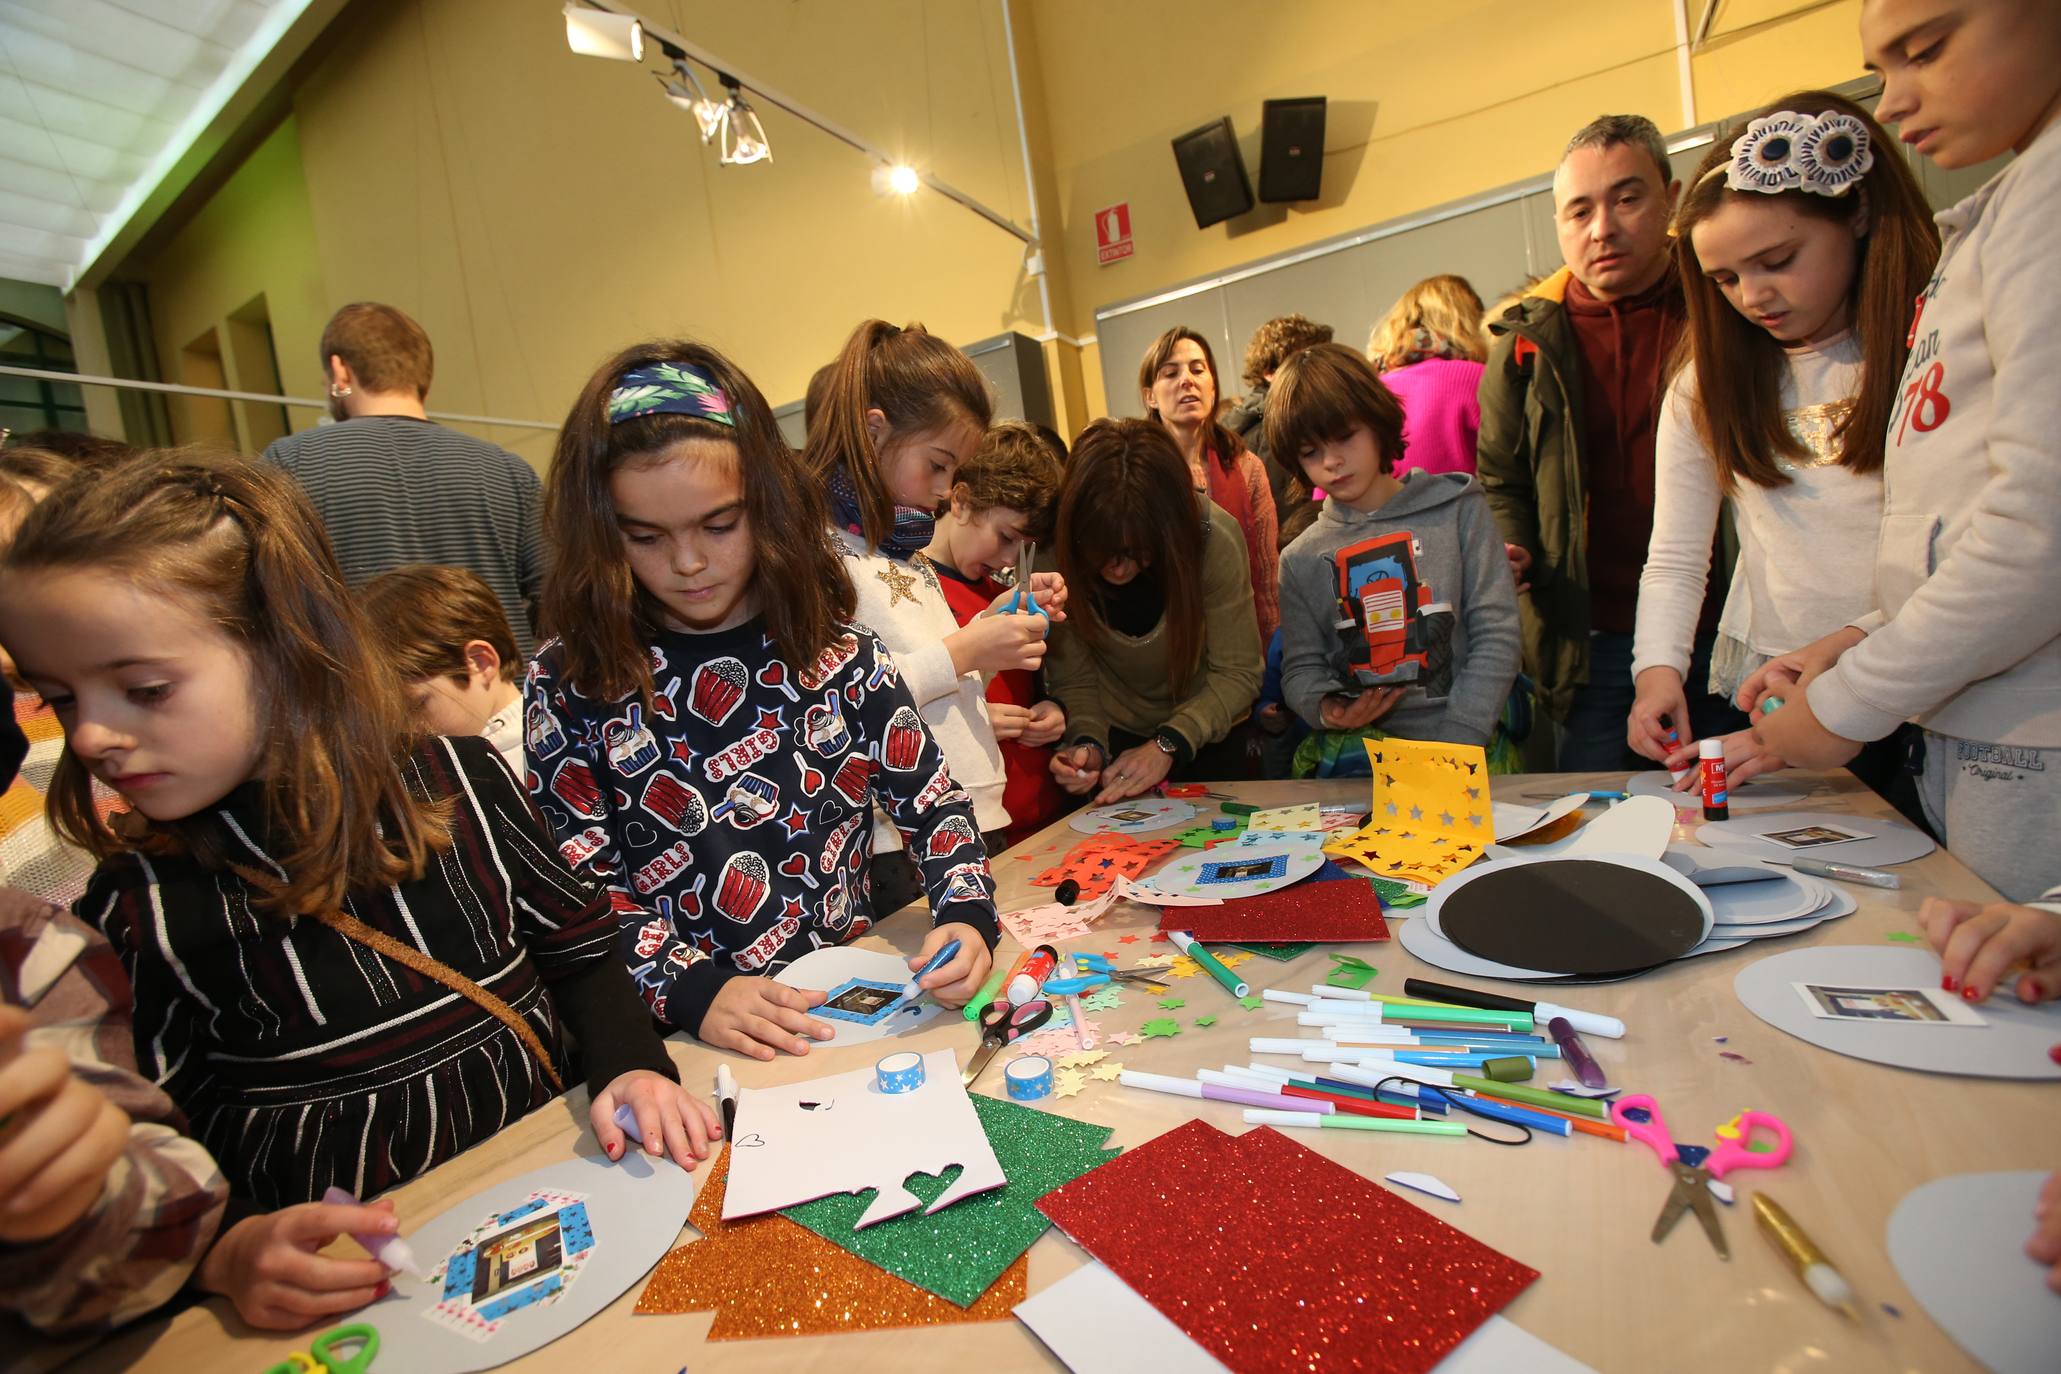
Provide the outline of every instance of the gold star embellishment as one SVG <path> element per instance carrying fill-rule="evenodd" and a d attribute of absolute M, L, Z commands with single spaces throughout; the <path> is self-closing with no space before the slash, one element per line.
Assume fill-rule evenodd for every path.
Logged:
<path fill-rule="evenodd" d="M 876 571 L 876 575 L 890 590 L 890 609 L 905 598 L 914 603 L 920 601 L 916 593 L 917 578 L 891 561 L 884 561 L 882 566 Z"/>

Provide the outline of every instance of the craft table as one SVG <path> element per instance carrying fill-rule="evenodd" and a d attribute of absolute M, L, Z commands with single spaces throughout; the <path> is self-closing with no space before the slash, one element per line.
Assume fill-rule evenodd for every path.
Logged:
<path fill-rule="evenodd" d="M 1657 1247 L 1646 1238 L 1669 1181 L 1648 1150 L 1579 1134 L 1511 1150 L 1468 1139 L 1296 1130 L 1291 1138 L 1374 1178 L 1399 1169 L 1434 1173 L 1463 1195 L 1459 1206 L 1405 1192 L 1404 1196 L 1543 1274 L 1503 1315 L 1599 1370 L 1973 1370 L 1899 1281 L 1885 1254 L 1885 1223 L 1899 1199 L 1923 1182 L 1954 1172 L 2055 1168 L 2061 1100 L 2050 1085 L 1928 1076 L 1835 1056 L 1766 1026 L 1736 1002 L 1731 982 L 1745 962 L 1809 944 L 1880 944 L 1891 931 L 1916 932 L 1915 911 L 1927 895 L 1993 899 L 1995 894 L 1942 850 L 1901 868 L 1901 891 L 1851 887 L 1860 911 L 1797 936 L 1690 960 L 1622 983 L 1561 990 L 1566 1001 L 1625 1020 L 1627 1039 L 1586 1039 L 1615 1084 L 1658 1097 L 1678 1138 L 1700 1141 L 1744 1107 L 1773 1111 L 1792 1124 L 1797 1152 L 1779 1173 L 1738 1175 L 1741 1205 L 1721 1210 L 1734 1258 L 1720 1263 L 1691 1219 Z M 641 1281 L 582 1329 L 504 1368 L 638 1374 L 678 1370 L 1007 1370 L 1059 1368 L 1023 1325 L 1007 1322 L 707 1344 L 711 1315 L 633 1316 Z M 1175 982 L 1187 1006 L 1170 1014 L 1142 989 L 1096 1018 L 1104 1036 L 1173 1014 L 1183 1032 L 1112 1049 L 1109 1062 L 1176 1076 L 1247 1061 L 1250 1035 L 1299 1036 L 1293 1005 L 1246 1010 L 1204 975 Z M 74 1368 L 260 1371 L 307 1341 L 250 1331 L 218 1300 L 126 1331 L 85 1354 Z M 493 1184 L 593 1145 L 585 1129 L 585 1092 L 578 1092 L 392 1194 L 405 1230 Z M 1042 1107 L 1114 1127 L 1113 1145 L 1136 1145 L 1196 1115 L 1233 1134 L 1246 1130 L 1237 1106 L 1138 1091 L 1091 1079 L 1081 1094 Z M 1758 1234 L 1743 1199 L 1766 1183 L 1853 1283 L 1864 1312 L 1855 1326 L 1820 1306 Z M 1256 958 L 1239 969 L 1254 985 L 1305 989 L 1329 970 L 1326 949 L 1348 950 L 1379 966 L 1372 990 L 1400 993 L 1405 976 L 1443 977 L 1390 943 L 1318 947 L 1290 964 Z M 1027 881 L 1083 836 L 1060 823 L 993 861 L 1005 910 L 1050 899 Z M 730 1057 L 740 1080 L 755 1087 L 864 1066 L 885 1051 L 877 1044 L 761 1063 Z M 1151 941 L 1158 913 L 1121 904 L 1076 948 L 1113 950 L 1126 961 L 1171 948 Z M 1265 806 L 1309 800 L 1366 803 L 1364 781 L 1248 783 L 1216 789 Z M 1577 788 L 1622 786 L 1617 775 L 1525 775 L 1495 779 L 1497 799 L 1538 802 Z M 1844 773 L 1817 778 L 1806 808 L 1889 815 L 1877 798 Z M 1036 1293 L 1083 1262 L 1085 1254 L 1054 1229 L 1030 1250 L 1030 1291 Z M 895 1048 L 973 1050 L 973 1027 L 956 1014 L 895 1042 Z M 671 1047 L 688 1085 L 710 1087 L 719 1054 L 679 1038 Z M 914 950 L 923 926 L 906 911 L 865 937 L 865 944 Z M 1006 1050 L 976 1087 L 1000 1098 Z M 1684 814 L 1676 838 L 1692 836 L 1696 822 Z"/>

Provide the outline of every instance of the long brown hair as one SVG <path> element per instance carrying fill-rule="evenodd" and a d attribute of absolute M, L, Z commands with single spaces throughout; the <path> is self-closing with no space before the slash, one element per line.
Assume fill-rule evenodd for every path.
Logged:
<path fill-rule="evenodd" d="M 1221 379 L 1209 342 L 1203 335 L 1185 326 L 1175 326 L 1159 336 L 1147 350 L 1141 362 L 1139 373 L 1140 392 L 1149 393 L 1158 370 L 1168 362 L 1179 343 L 1190 340 L 1198 345 L 1211 378 L 1217 399 L 1203 431 L 1205 448 L 1215 453 L 1220 464 L 1229 471 L 1244 448 L 1242 441 L 1220 423 L 1218 417 L 1225 403 Z M 1163 426 L 1166 421 L 1148 401 L 1146 405 L 1149 419 Z"/>
<path fill-rule="evenodd" d="M 925 432 L 957 422 L 984 432 L 992 421 L 993 401 L 987 384 L 966 354 L 912 322 L 899 328 L 880 319 L 868 319 L 857 327 L 832 365 L 833 372 L 807 437 L 804 462 L 820 483 L 835 469 L 842 468 L 858 493 L 863 537 L 869 546 L 877 549 L 894 527 L 894 505 L 880 470 L 879 454 L 866 426 L 866 411 L 881 409 L 894 435 Z"/>
<path fill-rule="evenodd" d="M 751 380 L 712 347 L 685 341 L 651 341 L 628 348 L 601 366 L 583 389 L 563 424 L 545 486 L 544 525 L 552 556 L 541 599 L 544 631 L 561 637 L 567 679 L 589 696 L 610 701 L 634 691 L 648 699 L 654 688 L 648 645 L 664 624 L 662 611 L 631 573 L 610 487 L 610 476 L 624 466 L 659 460 L 676 444 L 699 440 L 733 444 L 755 556 L 754 585 L 759 613 L 780 657 L 793 666 L 809 665 L 836 640 L 839 625 L 855 614 L 856 598 L 842 557 L 830 546 L 826 505 L 782 434 L 763 395 Z M 674 363 L 703 370 L 728 397 L 734 428 L 705 418 L 661 412 L 610 423 L 608 399 L 626 372 L 658 363 Z"/>
<path fill-rule="evenodd" d="M 1366 355 L 1378 371 L 1390 371 L 1407 364 L 1412 352 L 1437 353 L 1475 362 L 1485 362 L 1487 349 L 1481 331 L 1483 304 L 1468 279 L 1454 274 L 1440 274 L 1424 279 L 1406 290 L 1370 333 Z M 1426 337 L 1420 341 L 1417 336 L 1420 329 Z"/>
<path fill-rule="evenodd" d="M 1059 499 L 1056 546 L 1057 567 L 1070 587 L 1088 591 L 1074 601 L 1067 625 L 1092 649 L 1105 644 L 1109 631 L 1100 605 L 1101 569 L 1110 560 L 1125 555 L 1149 565 L 1165 593 L 1170 677 L 1177 690 L 1191 680 L 1201 663 L 1204 638 L 1202 564 L 1210 528 L 1186 462 L 1171 434 L 1160 424 L 1142 419 L 1102 419 L 1091 424 L 1076 438 Z"/>
<path fill-rule="evenodd" d="M 163 452 L 145 454 L 113 471 L 64 483 L 36 508 L 0 560 L 4 573 L 86 570 L 115 575 L 194 605 L 249 655 L 262 748 L 257 771 L 269 833 L 284 843 L 275 856 L 285 876 L 242 871 L 261 892 L 260 905 L 287 916 L 337 910 L 350 890 L 385 887 L 421 876 L 432 853 L 449 845 L 443 808 L 409 792 L 400 765 L 414 737 L 398 681 L 370 648 L 370 637 L 319 520 L 297 484 L 277 470 L 241 459 Z M 90 773 L 66 743 L 47 796 L 50 821 L 60 836 L 102 858 L 127 848 L 189 853 L 206 868 L 226 869 L 233 859 L 217 828 L 196 816 L 161 823 L 133 815 L 141 839 L 119 837 L 95 810 Z"/>
<path fill-rule="evenodd" d="M 1694 366 L 1696 387 L 1694 414 L 1700 437 L 1715 459 L 1721 482 L 1728 491 L 1742 479 L 1770 489 L 1790 482 L 1777 460 L 1810 456 L 1785 423 L 1779 396 L 1784 367 L 1782 345 L 1736 310 L 1702 270 L 1691 231 L 1728 199 L 1781 200 L 1800 213 L 1846 225 L 1863 212 L 1869 217 L 1849 295 L 1850 315 L 1861 353 L 1861 376 L 1853 406 L 1834 431 L 1842 465 L 1857 473 L 1875 473 L 1882 468 L 1886 430 L 1907 354 L 1910 313 L 1937 260 L 1940 243 L 1926 199 L 1894 141 L 1864 108 L 1831 92 L 1806 90 L 1776 101 L 1716 138 L 1691 180 L 1676 215 L 1673 251 L 1687 306 L 1687 323 L 1673 367 Z M 1835 198 L 1792 189 L 1774 193 L 1729 190 L 1724 173 L 1735 139 L 1752 120 L 1780 111 L 1815 114 L 1835 111 L 1863 122 L 1873 150 L 1873 165 L 1849 193 Z"/>

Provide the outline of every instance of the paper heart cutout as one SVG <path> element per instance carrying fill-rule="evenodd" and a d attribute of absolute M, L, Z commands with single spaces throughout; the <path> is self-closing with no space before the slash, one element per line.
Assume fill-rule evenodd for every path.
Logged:
<path fill-rule="evenodd" d="M 744 1136 L 734 1139 L 731 1143 L 736 1147 L 761 1147 L 767 1142 L 757 1133 L 749 1133 Z"/>

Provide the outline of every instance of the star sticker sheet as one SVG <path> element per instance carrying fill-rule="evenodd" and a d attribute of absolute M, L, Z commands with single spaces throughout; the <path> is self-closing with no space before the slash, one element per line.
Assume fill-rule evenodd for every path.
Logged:
<path fill-rule="evenodd" d="M 1337 835 L 1322 847 L 1327 854 L 1355 860 L 1377 875 L 1432 886 L 1475 862 L 1495 838 L 1487 762 L 1482 747 L 1392 739 L 1365 741 L 1373 776 L 1371 818 L 1367 825 L 1348 835 Z"/>
<path fill-rule="evenodd" d="M 1029 880 L 1034 886 L 1054 887 L 1070 879 L 1080 883 L 1080 898 L 1099 897 L 1111 891 L 1119 877 L 1138 878 L 1150 866 L 1181 846 L 1175 839 L 1135 839 L 1124 835 L 1104 833 L 1091 836 L 1075 845 L 1058 864 Z"/>

